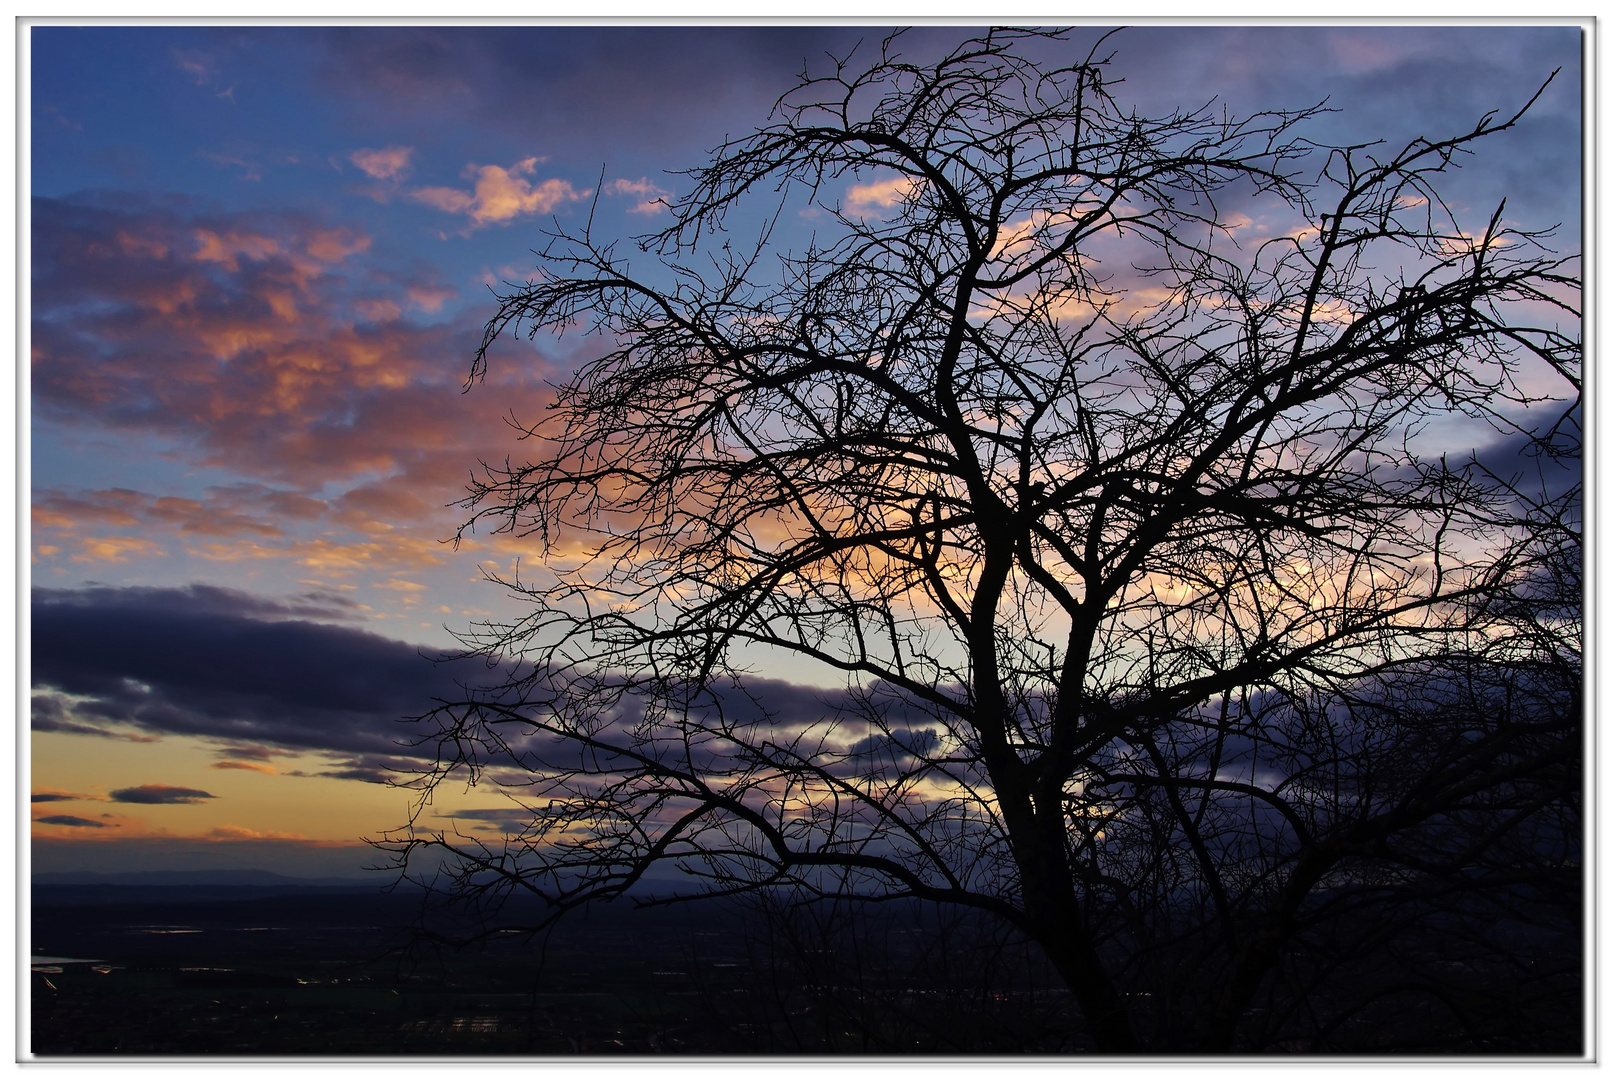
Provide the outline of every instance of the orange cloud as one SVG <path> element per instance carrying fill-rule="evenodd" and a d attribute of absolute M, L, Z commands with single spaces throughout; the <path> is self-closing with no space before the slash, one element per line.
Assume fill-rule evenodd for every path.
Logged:
<path fill-rule="evenodd" d="M 187 554 L 210 561 L 230 563 L 251 560 L 289 559 L 297 564 L 331 576 L 342 576 L 362 570 L 373 572 L 387 568 L 414 568 L 444 564 L 439 553 L 444 547 L 437 539 L 401 534 L 379 540 L 338 541 L 323 537 L 271 546 L 252 541 L 207 544 L 187 549 Z"/>
<path fill-rule="evenodd" d="M 444 549 L 438 541 L 415 537 L 399 537 L 389 542 L 336 543 L 321 539 L 299 546 L 296 561 L 301 565 L 327 573 L 342 574 L 362 569 L 373 569 L 380 565 L 407 565 L 411 566 L 442 565 L 443 560 L 438 553 Z"/>
<path fill-rule="evenodd" d="M 563 203 L 587 198 L 591 191 L 578 191 L 567 181 L 555 177 L 536 184 L 524 179 L 536 173 L 538 158 L 529 157 L 512 165 L 509 169 L 493 165 L 469 165 L 463 174 L 474 181 L 471 192 L 445 187 L 420 188 L 411 193 L 411 198 L 447 213 L 467 216 L 471 228 L 478 228 L 494 222 L 507 222 L 517 217 L 551 213 Z"/>
<path fill-rule="evenodd" d="M 91 562 L 124 563 L 132 556 L 144 558 L 164 555 L 164 551 L 153 542 L 144 538 L 127 536 L 85 537 L 78 553 L 70 557 L 73 562 Z"/>
<path fill-rule="evenodd" d="M 371 583 L 373 587 L 391 591 L 410 592 L 425 591 L 426 586 L 410 581 L 395 578 L 385 581 Z"/>
<path fill-rule="evenodd" d="M 205 839 L 219 841 L 256 840 L 291 840 L 304 841 L 308 838 L 302 834 L 273 831 L 261 831 L 233 825 L 220 825 L 203 834 Z"/>

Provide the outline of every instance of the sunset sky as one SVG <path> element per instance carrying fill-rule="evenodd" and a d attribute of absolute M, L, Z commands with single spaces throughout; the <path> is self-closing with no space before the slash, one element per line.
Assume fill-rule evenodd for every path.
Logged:
<path fill-rule="evenodd" d="M 476 463 L 524 453 L 503 417 L 537 418 L 554 382 L 591 354 L 587 339 L 496 348 L 486 382 L 463 391 L 495 284 L 526 279 L 550 217 L 575 226 L 593 205 L 595 235 L 631 237 L 667 220 L 660 203 L 723 137 L 753 130 L 804 63 L 880 41 L 881 27 L 33 27 L 30 48 L 32 791 L 34 871 L 258 867 L 294 874 L 351 876 L 376 857 L 358 842 L 404 823 L 410 797 L 380 781 L 416 761 L 399 718 L 422 711 L 457 672 L 422 660 L 477 620 L 520 611 L 483 572 L 507 572 L 533 545 L 484 532 L 452 547 L 463 484 Z M 1485 143 L 1446 186 L 1460 219 L 1480 228 L 1505 194 L 1510 222 L 1531 229 L 1558 224 L 1560 251 L 1580 247 L 1582 33 L 1578 26 L 1370 28 L 1144 27 L 1114 37 L 1119 99 L 1148 113 L 1215 102 L 1234 111 L 1332 105 L 1307 134 L 1330 144 L 1453 134 L 1493 109 L 1513 112 L 1556 67 L 1563 70 L 1521 127 Z M 492 792 L 455 790 L 426 811 L 428 824 L 495 830 L 509 811 Z M 1103 29 L 1081 27 L 1049 56 L 1078 60 Z M 935 27 L 913 33 L 916 56 L 959 38 L 961 30 Z M 816 223 L 806 211 L 781 228 L 780 244 L 803 243 Z"/>

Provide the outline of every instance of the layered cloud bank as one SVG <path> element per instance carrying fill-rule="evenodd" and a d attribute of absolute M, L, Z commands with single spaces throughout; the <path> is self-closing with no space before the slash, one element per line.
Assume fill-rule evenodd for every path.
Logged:
<path fill-rule="evenodd" d="M 219 757 L 218 768 L 273 772 L 276 752 L 314 753 L 332 762 L 320 775 L 379 783 L 406 776 L 435 760 L 437 749 L 410 721 L 444 702 L 488 694 L 508 670 L 324 620 L 351 618 L 352 608 L 339 597 L 317 594 L 277 601 L 209 586 L 176 589 L 99 587 L 76 590 L 36 589 L 33 598 L 33 729 L 107 738 L 192 737 L 209 741 Z M 782 737 L 837 716 L 850 716 L 859 710 L 849 693 L 810 688 L 775 679 L 752 678 L 715 698 L 727 717 L 742 724 L 764 720 Z M 889 732 L 849 728 L 842 745 L 829 747 L 852 760 L 927 752 L 938 744 L 924 717 L 894 700 L 881 705 Z M 144 803 L 194 802 L 213 797 L 204 790 L 146 785 L 111 792 L 114 801 Z M 625 728 L 637 720 L 631 700 L 612 721 Z"/>
<path fill-rule="evenodd" d="M 34 729 L 114 737 L 180 735 L 216 742 L 222 760 L 240 768 L 274 750 L 311 751 L 334 758 L 330 773 L 352 779 L 385 780 L 385 767 L 418 757 L 402 719 L 431 710 L 435 699 L 460 695 L 457 676 L 476 673 L 442 662 L 443 655 L 349 627 L 297 617 L 351 618 L 351 606 L 332 595 L 273 601 L 227 590 L 194 585 L 186 589 L 116 588 L 36 590 L 33 601 Z"/>

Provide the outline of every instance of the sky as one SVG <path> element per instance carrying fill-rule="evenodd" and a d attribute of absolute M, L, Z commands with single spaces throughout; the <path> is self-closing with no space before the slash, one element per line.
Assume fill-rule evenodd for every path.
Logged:
<path fill-rule="evenodd" d="M 591 355 L 587 339 L 500 344 L 484 381 L 467 388 L 469 368 L 500 282 L 526 280 L 550 219 L 626 240 L 667 220 L 662 204 L 720 140 L 754 130 L 803 66 L 880 41 L 882 27 L 423 27 L 35 26 L 28 29 L 32 664 L 31 798 L 34 872 L 252 867 L 310 876 L 353 875 L 379 858 L 360 843 L 405 823 L 412 796 L 384 781 L 420 763 L 404 722 L 460 678 L 461 665 L 433 662 L 475 621 L 519 615 L 521 607 L 486 576 L 540 557 L 531 542 L 479 533 L 454 546 L 464 485 L 476 465 L 524 453 L 507 418 L 537 418 L 555 383 Z M 1557 226 L 1560 251 L 1580 248 L 1582 34 L 1579 27 L 1139 27 L 1114 36 L 1120 100 L 1146 113 L 1211 104 L 1234 111 L 1331 106 L 1305 133 L 1322 143 L 1390 141 L 1465 131 L 1489 110 L 1515 111 L 1556 68 L 1563 70 L 1519 127 L 1485 143 L 1444 188 L 1461 218 L 1482 227 L 1501 197 L 1518 227 Z M 509 819 L 510 808 L 489 792 L 443 791 L 422 821 L 483 836 Z M 962 37 L 958 27 L 916 29 L 904 47 L 919 56 Z M 1080 27 L 1050 57 L 1080 58 L 1105 28 Z M 772 686 L 783 702 L 808 674 L 780 669 Z M 812 221 L 787 219 L 777 242 L 805 243 Z"/>

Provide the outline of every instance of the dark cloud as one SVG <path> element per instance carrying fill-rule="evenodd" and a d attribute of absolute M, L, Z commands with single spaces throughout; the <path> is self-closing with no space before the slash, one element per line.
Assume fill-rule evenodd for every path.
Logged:
<path fill-rule="evenodd" d="M 34 589 L 35 611 L 42 605 L 57 610 L 72 608 L 78 610 L 141 612 L 156 617 L 184 615 L 194 617 L 218 616 L 263 622 L 300 618 L 328 620 L 353 618 L 360 614 L 356 602 L 331 593 L 315 591 L 289 597 L 273 599 L 237 590 L 203 584 L 164 588 L 135 586 L 119 587 L 96 585 L 74 590 Z M 252 750 L 232 747 L 232 752 L 245 757 Z"/>
<path fill-rule="evenodd" d="M 440 819 L 455 822 L 447 831 L 455 831 L 464 827 L 458 823 L 470 823 L 468 827 L 477 831 L 490 831 L 507 834 L 521 833 L 533 825 L 535 814 L 518 806 L 503 807 L 464 809 L 438 815 Z"/>
<path fill-rule="evenodd" d="M 98 725 L 152 735 L 187 735 L 217 741 L 223 758 L 260 761 L 275 753 L 304 750 L 340 759 L 318 775 L 375 783 L 399 782 L 433 758 L 437 749 L 409 719 L 430 712 L 438 701 L 461 700 L 503 674 L 475 659 L 455 660 L 445 654 L 349 627 L 288 618 L 300 601 L 273 601 L 228 590 L 197 586 L 176 589 L 93 587 L 80 590 L 35 589 L 31 608 L 35 728 L 106 734 Z M 936 746 L 932 717 L 888 688 L 872 687 L 860 695 L 804 687 L 780 680 L 748 678 L 743 684 L 716 688 L 697 709 L 786 734 L 839 718 L 857 755 L 926 753 Z M 640 710 L 631 697 L 611 720 L 616 727 L 632 726 Z"/>
<path fill-rule="evenodd" d="M 827 72 L 830 54 L 844 56 L 858 48 L 853 67 L 876 55 L 883 27 L 664 27 L 367 27 L 324 30 L 317 76 L 340 100 L 381 124 L 462 124 L 503 135 L 512 146 L 564 149 L 569 160 L 610 162 L 640 154 L 654 169 L 697 167 L 709 146 L 767 123 L 773 103 L 804 67 Z M 1327 103 L 1338 111 L 1319 118 L 1307 134 L 1319 141 L 1353 143 L 1447 135 L 1470 129 L 1484 112 L 1518 109 L 1556 68 L 1564 69 L 1523 125 L 1495 140 L 1485 168 L 1450 178 L 1458 193 L 1488 215 L 1499 189 L 1565 222 L 1573 243 L 1580 185 L 1580 27 L 1571 26 L 1290 26 L 1129 27 L 1106 40 L 1122 104 L 1154 115 L 1214 102 L 1240 113 Z M 964 27 L 920 27 L 906 32 L 896 46 L 908 60 L 932 62 L 972 32 Z M 1080 60 L 1109 27 L 1078 27 L 1062 42 L 1030 43 L 1024 51 L 1058 65 Z"/>
<path fill-rule="evenodd" d="M 82 723 L 69 718 L 68 708 L 62 699 L 48 693 L 32 695 L 30 705 L 31 719 L 30 726 L 32 731 L 83 735 L 139 742 L 157 741 L 158 736 L 109 729 L 104 727 Z"/>
<path fill-rule="evenodd" d="M 217 798 L 210 793 L 197 789 L 156 784 L 149 784 L 140 786 L 113 790 L 110 795 L 115 802 L 148 805 L 186 805 L 199 803 L 203 800 Z"/>
<path fill-rule="evenodd" d="M 935 752 L 942 742 L 934 729 L 919 730 L 895 730 L 889 733 L 874 733 L 849 745 L 847 753 L 853 758 L 890 756 L 898 760 L 923 756 Z"/>
<path fill-rule="evenodd" d="M 811 27 L 551 27 L 515 28 L 438 27 L 334 28 L 321 33 L 326 55 L 318 66 L 319 78 L 345 102 L 357 104 L 378 121 L 445 117 L 531 145 L 565 144 L 571 157 L 587 161 L 620 156 L 628 146 L 636 153 L 708 147 L 729 133 L 746 131 L 765 121 L 777 97 L 789 86 L 806 58 L 847 51 L 862 38 L 879 41 L 880 28 Z"/>
<path fill-rule="evenodd" d="M 387 770 L 357 766 L 343 769 L 322 771 L 315 774 L 322 777 L 352 780 L 362 782 L 385 785 L 391 783 L 396 777 Z"/>
<path fill-rule="evenodd" d="M 317 772 L 312 775 L 386 785 L 405 783 L 420 771 L 421 760 L 403 757 L 368 754 L 359 756 L 345 763 L 342 768 Z"/>
<path fill-rule="evenodd" d="M 1545 502 L 1561 500 L 1582 481 L 1582 450 L 1580 442 L 1581 411 L 1578 406 L 1565 413 L 1562 422 L 1541 432 L 1535 437 L 1524 435 L 1499 439 L 1475 451 L 1476 462 L 1484 469 L 1508 484 L 1529 502 Z"/>
<path fill-rule="evenodd" d="M 35 793 L 31 795 L 31 803 L 43 803 L 63 801 L 77 801 L 79 797 L 71 794 L 55 793 Z"/>
<path fill-rule="evenodd" d="M 197 736 L 225 742 L 220 752 L 243 758 L 268 756 L 272 750 L 304 750 L 391 760 L 413 752 L 399 745 L 411 732 L 400 720 L 430 710 L 435 698 L 464 696 L 455 678 L 487 671 L 480 665 L 441 665 L 415 646 L 351 628 L 287 617 L 295 613 L 347 615 L 346 609 L 271 600 L 223 589 L 196 586 L 178 589 L 94 587 L 80 590 L 35 590 L 31 611 L 35 728 L 97 732 L 97 722 L 147 733 Z"/>
<path fill-rule="evenodd" d="M 249 744 L 231 744 L 216 748 L 217 752 L 223 757 L 239 761 L 247 761 L 267 763 L 277 756 L 285 756 L 285 751 L 269 747 Z"/>
<path fill-rule="evenodd" d="M 51 815 L 33 819 L 39 823 L 80 828 L 96 828 L 119 827 L 115 825 L 109 827 L 107 823 L 69 815 Z"/>

